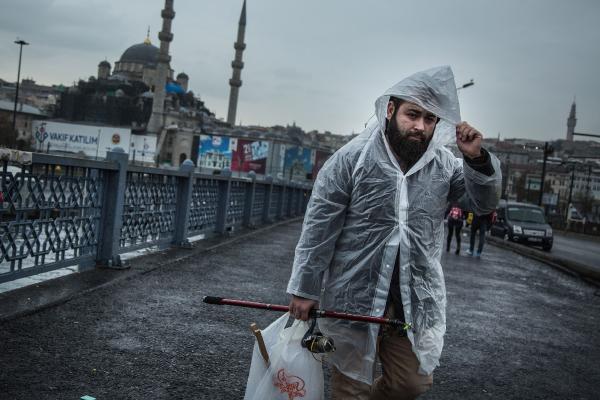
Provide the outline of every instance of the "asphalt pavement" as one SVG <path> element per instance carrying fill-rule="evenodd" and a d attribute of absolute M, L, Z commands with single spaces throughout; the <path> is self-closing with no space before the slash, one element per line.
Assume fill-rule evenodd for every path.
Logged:
<path fill-rule="evenodd" d="M 248 327 L 252 321 L 264 328 L 280 314 L 257 310 L 204 304 L 201 297 L 208 295 L 257 300 L 277 304 L 287 304 L 285 289 L 302 223 L 295 221 L 236 238 L 224 244 L 197 247 L 191 250 L 172 250 L 131 260 L 132 269 L 70 295 L 67 303 L 59 300 L 35 313 L 22 313 L 0 323 L 0 391 L 2 399 L 75 399 L 88 395 L 101 399 L 242 399 L 254 341 Z M 596 288 L 577 278 L 508 250 L 486 244 L 481 259 L 465 256 L 467 241 L 464 237 L 462 254 L 444 253 L 443 258 L 448 294 L 447 333 L 440 367 L 434 372 L 434 387 L 423 399 L 597 399 L 600 382 L 600 298 Z M 68 293 L 71 279 L 58 281 L 55 290 Z M 36 297 L 36 287 L 28 288 L 27 296 Z M 7 302 L 10 291 L 0 301 Z M 23 296 L 23 290 L 12 294 Z"/>
<path fill-rule="evenodd" d="M 588 265 L 600 272 L 600 241 L 596 238 L 587 238 L 583 235 L 571 235 L 555 231 L 552 253 L 563 258 L 569 258 Z"/>

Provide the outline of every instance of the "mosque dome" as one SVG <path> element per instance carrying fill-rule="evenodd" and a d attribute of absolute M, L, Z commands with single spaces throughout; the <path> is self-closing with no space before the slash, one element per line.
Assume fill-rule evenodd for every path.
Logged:
<path fill-rule="evenodd" d="M 157 64 L 158 57 L 159 53 L 159 48 L 153 45 L 149 41 L 145 41 L 145 42 L 133 45 L 124 51 L 119 61 L 122 63 L 140 63 L 146 65 L 153 65 Z"/>
<path fill-rule="evenodd" d="M 120 77 L 124 80 L 142 82 L 150 88 L 154 87 L 158 78 L 157 74 L 159 61 L 160 49 L 150 43 L 149 32 L 146 38 L 142 43 L 134 44 L 125 50 L 118 61 L 116 61 L 112 76 Z M 169 67 L 167 74 L 167 78 L 172 78 L 172 72 Z"/>
<path fill-rule="evenodd" d="M 189 76 L 184 72 L 179 73 L 176 77 L 176 79 L 189 79 Z"/>
<path fill-rule="evenodd" d="M 98 66 L 101 67 L 106 67 L 111 68 L 111 64 L 108 61 L 104 60 L 105 61 L 101 61 Z"/>

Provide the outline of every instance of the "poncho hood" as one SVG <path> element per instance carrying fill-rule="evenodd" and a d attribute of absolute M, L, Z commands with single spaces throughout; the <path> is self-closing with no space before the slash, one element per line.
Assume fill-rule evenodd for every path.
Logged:
<path fill-rule="evenodd" d="M 455 126 L 461 121 L 459 104 L 453 70 L 448 66 L 440 66 L 416 73 L 402 80 L 385 91 L 375 102 L 376 116 L 381 129 L 385 130 L 387 107 L 390 97 L 396 97 L 417 104 L 440 118 L 435 131 L 430 148 L 439 145 L 447 145 L 455 140 Z"/>

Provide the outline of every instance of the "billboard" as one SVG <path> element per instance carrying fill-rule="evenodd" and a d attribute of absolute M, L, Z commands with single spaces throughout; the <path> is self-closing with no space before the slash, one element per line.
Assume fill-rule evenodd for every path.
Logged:
<path fill-rule="evenodd" d="M 314 151 L 308 148 L 304 148 L 297 146 L 285 146 L 284 159 L 284 179 L 289 179 L 302 180 L 307 179 L 307 174 L 311 174 L 312 172 L 314 161 Z"/>
<path fill-rule="evenodd" d="M 32 126 L 32 137 L 34 149 L 39 152 L 47 152 L 58 151 L 84 155 L 88 157 L 97 158 L 105 158 L 107 151 L 110 151 L 117 147 L 121 148 L 126 152 L 129 150 L 131 133 L 131 129 L 103 126 L 97 126 L 76 124 L 48 121 L 33 121 Z"/>
<path fill-rule="evenodd" d="M 527 176 L 526 181 L 526 186 L 527 190 L 539 191 L 541 188 L 541 177 Z"/>
<path fill-rule="evenodd" d="M 152 135 L 140 135 L 132 134 L 131 137 L 129 149 L 129 159 L 138 162 L 154 162 L 154 158 L 156 153 L 156 148 L 157 140 L 156 136 Z"/>
<path fill-rule="evenodd" d="M 542 196 L 542 204 L 556 206 L 558 203 L 558 194 L 554 193 L 543 193 Z"/>
<path fill-rule="evenodd" d="M 232 158 L 232 171 L 246 172 L 253 171 L 259 174 L 265 174 L 267 161 L 269 150 L 269 142 L 265 141 L 253 141 L 246 139 L 237 139 L 237 148 L 233 151 Z"/>
<path fill-rule="evenodd" d="M 215 169 L 231 169 L 232 155 L 233 150 L 237 147 L 237 139 L 223 136 L 209 135 L 200 135 L 198 154 L 198 167 L 201 167 Z"/>
<path fill-rule="evenodd" d="M 317 177 L 318 173 L 324 164 L 331 155 L 331 153 L 318 150 L 316 150 L 315 153 L 315 158 L 313 167 L 312 172 L 312 177 L 313 181 Z"/>

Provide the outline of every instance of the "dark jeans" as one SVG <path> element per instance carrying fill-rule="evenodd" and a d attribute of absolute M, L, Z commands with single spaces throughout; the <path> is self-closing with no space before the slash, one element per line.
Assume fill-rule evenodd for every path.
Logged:
<path fill-rule="evenodd" d="M 484 246 L 485 240 L 485 235 L 487 228 L 487 221 L 482 221 L 477 224 L 473 224 L 471 227 L 470 244 L 470 251 L 473 252 L 475 245 L 475 239 L 478 230 L 479 232 L 478 254 L 481 254 Z"/>
<path fill-rule="evenodd" d="M 457 246 L 456 252 L 459 253 L 461 244 L 461 237 L 462 221 L 460 221 L 460 224 L 449 221 L 447 227 L 448 227 L 447 242 L 447 251 L 449 251 L 451 246 L 452 238 L 453 233 L 454 233 L 456 238 Z"/>

